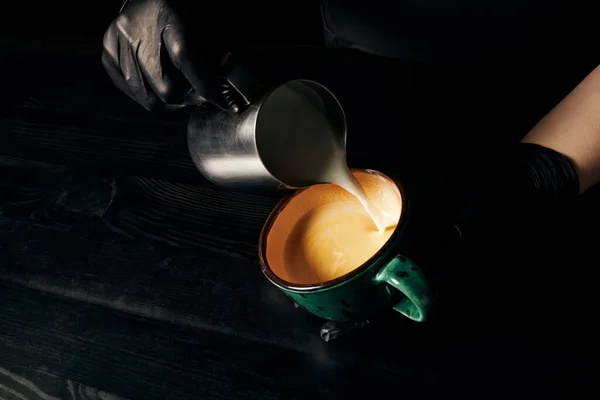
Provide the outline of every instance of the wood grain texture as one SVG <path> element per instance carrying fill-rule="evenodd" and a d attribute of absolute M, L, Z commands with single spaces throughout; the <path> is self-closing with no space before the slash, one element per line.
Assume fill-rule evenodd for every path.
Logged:
<path fill-rule="evenodd" d="M 226 192 L 209 184 L 197 173 L 186 152 L 184 115 L 173 113 L 147 114 L 113 88 L 103 71 L 91 43 L 77 45 L 61 39 L 25 46 L 11 46 L 1 56 L 11 79 L 5 79 L 0 119 L 0 367 L 31 381 L 49 396 L 68 398 L 69 381 L 131 399 L 324 398 L 368 392 L 373 387 L 399 387 L 402 395 L 467 386 L 481 393 L 495 393 L 510 383 L 527 387 L 583 385 L 590 372 L 584 367 L 591 357 L 588 338 L 565 339 L 573 325 L 552 323 L 555 340 L 529 332 L 530 326 L 515 323 L 503 309 L 491 311 L 483 299 L 459 298 L 444 305 L 446 318 L 433 325 L 414 325 L 390 312 L 359 334 L 327 346 L 318 336 L 321 322 L 295 307 L 262 276 L 255 256 L 261 225 L 279 197 Z M 419 199 L 439 193 L 444 181 L 452 185 L 462 177 L 452 165 L 467 163 L 449 149 L 460 149 L 474 137 L 490 144 L 494 135 L 478 131 L 482 121 L 496 117 L 495 135 L 514 125 L 516 137 L 545 105 L 527 113 L 528 95 L 511 104 L 511 96 L 476 97 L 486 91 L 470 89 L 457 98 L 454 93 L 464 82 L 450 73 L 437 75 L 405 65 L 400 73 L 386 62 L 375 84 L 367 66 L 355 53 L 338 58 L 310 52 L 290 57 L 259 57 L 253 64 L 272 82 L 298 76 L 328 79 L 349 112 L 349 153 L 354 166 L 391 168 Z M 554 263 L 586 269 L 585 256 L 569 250 L 595 238 L 572 234 L 570 247 L 554 241 Z M 495 254 L 476 261 L 494 271 L 503 271 L 507 265 Z M 589 230 L 598 224 L 586 211 L 595 207 L 597 197 L 590 196 L 586 209 L 577 210 Z M 511 268 L 538 263 L 547 271 L 551 270 L 545 259 L 509 259 Z M 470 308 L 464 320 L 454 319 L 466 299 Z M 38 378 L 46 373 L 57 382 L 50 390 Z M 431 140 L 430 132 L 438 132 L 439 143 Z M 356 96 L 358 86 L 364 88 L 365 97 Z M 466 140 L 447 133 L 464 132 Z M 552 285 L 543 296 L 555 296 Z M 51 46 L 56 57 L 47 57 Z"/>
<path fill-rule="evenodd" d="M 7 400 L 128 400 L 121 397 L 71 380 L 58 377 L 43 370 L 24 370 L 21 368 L 17 368 L 22 374 L 0 367 L 0 399 Z"/>
<path fill-rule="evenodd" d="M 9 368 L 15 361 L 39 368 L 49 365 L 55 370 L 74 379 L 99 382 L 105 389 L 112 388 L 132 398 L 174 399 L 183 398 L 237 398 L 252 397 L 253 391 L 268 398 L 275 398 L 278 392 L 291 394 L 296 390 L 302 391 L 294 381 L 290 368 L 283 368 L 282 361 L 301 362 L 295 355 L 264 346 L 249 346 L 225 335 L 212 335 L 208 332 L 186 330 L 148 320 L 132 319 L 121 313 L 111 313 L 102 308 L 87 306 L 83 308 L 48 297 L 41 303 L 36 302 L 36 296 L 23 291 L 17 292 L 5 291 L 2 302 L 3 310 L 10 321 L 2 328 L 2 362 Z M 19 348 L 18 335 L 28 335 L 35 351 L 31 352 Z M 34 313 L 28 315 L 31 324 L 17 314 L 26 309 Z M 278 357 L 280 361 L 269 366 L 266 362 L 275 361 Z M 35 322 L 44 324 L 44 331 Z M 315 389 L 306 387 L 305 393 Z M 280 379 L 286 374 L 288 379 Z"/>
<path fill-rule="evenodd" d="M 208 330 L 187 328 L 109 310 L 105 308 L 0 283 L 0 308 L 3 318 L 0 334 L 0 364 L 6 369 L 24 374 L 41 370 L 133 399 L 155 399 L 324 398 L 365 395 L 386 392 L 393 386 L 406 395 L 437 396 L 457 390 L 488 397 L 518 389 L 520 393 L 533 395 L 567 389 L 574 394 L 593 386 L 592 371 L 587 366 L 595 356 L 589 347 L 593 340 L 564 341 L 531 335 L 512 329 L 472 330 L 467 334 L 447 331 L 442 335 L 426 338 L 408 335 L 397 327 L 387 335 L 381 331 L 368 331 L 359 341 L 351 338 L 332 346 L 317 338 L 305 347 L 308 352 L 298 352 L 272 345 L 246 341 L 231 335 L 216 335 Z"/>
<path fill-rule="evenodd" d="M 263 278 L 256 261 L 257 234 L 276 199 L 255 195 L 232 193 L 206 186 L 135 176 L 107 176 L 75 171 L 66 166 L 2 156 L 0 191 L 0 277 L 1 285 L 0 366 L 9 369 L 27 365 L 129 398 L 281 398 L 307 398 L 369 389 L 372 380 L 391 384 L 423 382 L 433 391 L 464 384 L 464 376 L 479 380 L 476 390 L 485 394 L 499 389 L 499 373 L 510 365 L 512 380 L 535 388 L 551 377 L 564 376 L 570 386 L 576 377 L 564 368 L 585 365 L 587 351 L 566 349 L 553 342 L 526 338 L 527 327 L 511 324 L 508 317 L 475 329 L 451 320 L 441 325 L 417 326 L 391 314 L 364 332 L 335 345 L 325 345 L 318 336 L 320 322 L 294 306 Z M 541 370 L 536 360 L 549 352 L 556 357 Z M 493 369 L 479 368 L 494 359 Z M 578 342 L 583 348 L 590 342 L 579 337 Z M 542 341 L 531 349 L 530 339 Z M 461 368 L 456 368 L 455 359 L 461 359 Z M 513 359 L 522 360 L 515 370 Z M 530 369 L 537 368 L 533 379 Z"/>
<path fill-rule="evenodd" d="M 2 266 L 4 278 L 38 288 L 61 292 L 80 299 L 129 310 L 138 314 L 195 325 L 206 325 L 196 316 L 209 313 L 198 310 L 206 306 L 206 299 L 221 297 L 224 306 L 219 317 L 237 319 L 248 311 L 248 303 L 228 304 L 237 293 L 253 293 L 253 287 L 266 287 L 258 265 L 256 249 L 262 223 L 273 206 L 273 200 L 254 196 L 238 195 L 215 189 L 205 189 L 135 177 L 121 180 L 80 178 L 60 175 L 53 180 L 42 176 L 37 185 L 27 186 L 21 176 L 18 192 L 11 186 L 5 186 L 7 193 L 2 204 L 3 236 L 2 253 L 7 261 Z M 261 331 L 248 334 L 269 341 L 269 315 L 252 322 Z M 230 325 L 227 332 L 245 331 Z M 44 191 L 44 185 L 52 189 Z"/>
<path fill-rule="evenodd" d="M 410 367 L 398 365 L 400 370 L 392 370 L 372 364 L 368 369 L 361 368 L 359 363 L 366 353 L 350 355 L 346 349 L 329 348 L 317 336 L 300 352 L 264 343 L 259 343 L 241 339 L 235 335 L 219 334 L 203 329 L 191 329 L 146 318 L 137 318 L 122 312 L 112 312 L 104 308 L 0 283 L 3 295 L 0 307 L 4 320 L 0 334 L 0 363 L 7 369 L 24 364 L 34 369 L 48 368 L 53 372 L 81 382 L 96 382 L 103 390 L 116 392 L 125 397 L 138 399 L 186 399 L 205 398 L 224 399 L 255 398 L 324 398 L 332 394 L 342 395 L 357 390 L 366 390 L 376 378 L 384 382 L 391 382 L 398 379 L 397 374 L 402 372 L 405 384 L 421 380 L 417 371 L 428 369 L 427 363 L 415 358 Z M 448 386 L 439 371 L 434 378 L 431 374 L 432 388 Z M 24 347 L 20 339 L 24 334 L 31 346 Z M 362 375 L 361 381 L 351 379 Z M 408 386 L 406 393 L 415 392 Z"/>

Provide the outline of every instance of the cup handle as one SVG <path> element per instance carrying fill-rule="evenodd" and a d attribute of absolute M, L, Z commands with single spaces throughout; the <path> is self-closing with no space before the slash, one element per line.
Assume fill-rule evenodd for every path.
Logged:
<path fill-rule="evenodd" d="M 398 255 L 385 266 L 376 276 L 376 282 L 385 283 L 393 287 L 402 293 L 405 297 L 394 306 L 395 310 L 415 321 L 421 322 L 427 319 L 432 298 L 430 289 L 420 268 L 410 259 L 402 255 Z"/>

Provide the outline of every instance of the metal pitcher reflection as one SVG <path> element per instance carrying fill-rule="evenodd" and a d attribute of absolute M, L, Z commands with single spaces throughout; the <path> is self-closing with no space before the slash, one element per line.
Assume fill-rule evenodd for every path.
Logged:
<path fill-rule="evenodd" d="M 323 182 L 323 169 L 337 148 L 345 152 L 346 130 L 346 120 L 343 109 L 334 95 L 324 85 L 308 80 L 292 80 L 276 87 L 265 94 L 254 99 L 252 90 L 244 91 L 244 84 L 229 80 L 242 104 L 236 114 L 200 107 L 193 112 L 188 125 L 188 145 L 191 156 L 196 166 L 206 178 L 218 185 L 233 189 L 267 189 L 281 187 L 297 188 Z"/>

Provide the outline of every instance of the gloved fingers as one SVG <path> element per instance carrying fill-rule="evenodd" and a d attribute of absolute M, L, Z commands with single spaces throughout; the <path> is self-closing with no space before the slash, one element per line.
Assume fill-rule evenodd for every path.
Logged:
<path fill-rule="evenodd" d="M 117 87 L 119 89 L 132 99 L 136 100 L 134 96 L 126 82 L 118 62 L 119 56 L 118 32 L 115 26 L 111 25 L 105 33 L 103 42 L 102 63 L 106 71 L 113 82 Z"/>
<path fill-rule="evenodd" d="M 131 98 L 135 100 L 134 96 L 126 82 L 118 66 L 113 61 L 108 53 L 105 51 L 102 55 L 102 62 L 105 69 L 111 79 L 116 86 L 120 90 L 124 93 Z"/>
<path fill-rule="evenodd" d="M 104 35 L 103 40 L 103 60 L 106 55 L 108 62 L 109 58 L 113 64 L 118 65 L 119 54 L 118 35 L 118 30 L 113 22 L 108 28 Z"/>
<path fill-rule="evenodd" d="M 190 90 L 190 85 L 172 63 L 167 52 L 162 49 L 160 42 L 148 41 L 142 41 L 137 49 L 136 60 L 145 60 L 142 62 L 138 61 L 139 68 L 147 84 L 159 99 L 168 104 L 180 103 L 183 99 L 186 92 Z"/>
<path fill-rule="evenodd" d="M 216 68 L 212 68 L 208 65 L 199 61 L 187 48 L 185 39 L 180 27 L 178 24 L 168 24 L 163 31 L 162 36 L 163 42 L 174 66 L 179 69 L 191 85 L 195 92 L 210 102 L 223 110 L 227 111 L 228 107 L 223 95 L 223 89 L 221 85 L 221 81 Z"/>
<path fill-rule="evenodd" d="M 137 52 L 140 44 L 136 43 L 131 44 L 124 38 L 120 34 L 118 39 L 119 45 L 119 64 L 126 83 L 133 95 L 133 99 L 148 110 L 152 109 L 156 102 L 156 96 L 149 86 L 140 68 L 137 57 Z"/>

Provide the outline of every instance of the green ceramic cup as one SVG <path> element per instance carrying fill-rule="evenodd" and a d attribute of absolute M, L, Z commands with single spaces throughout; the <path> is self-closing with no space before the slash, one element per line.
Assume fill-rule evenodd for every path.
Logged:
<path fill-rule="evenodd" d="M 402 254 L 404 247 L 403 243 L 410 217 L 410 205 L 400 184 L 379 172 L 368 170 L 353 170 L 354 174 L 367 190 L 362 180 L 371 176 L 378 179 L 397 192 L 401 201 L 401 210 L 399 223 L 385 245 L 364 264 L 340 277 L 332 280 L 307 284 L 294 283 L 282 278 L 286 273 L 281 261 L 275 262 L 274 253 L 285 241 L 284 232 L 295 222 L 289 209 L 299 203 L 297 196 L 307 196 L 307 190 L 323 192 L 311 197 L 329 200 L 326 191 L 335 185 L 319 185 L 296 191 L 279 202 L 265 223 L 259 240 L 259 258 L 263 272 L 269 280 L 296 303 L 311 313 L 322 318 L 336 321 L 363 320 L 391 308 L 415 321 L 424 321 L 429 317 L 432 300 L 432 292 L 423 272 L 414 261 Z"/>

